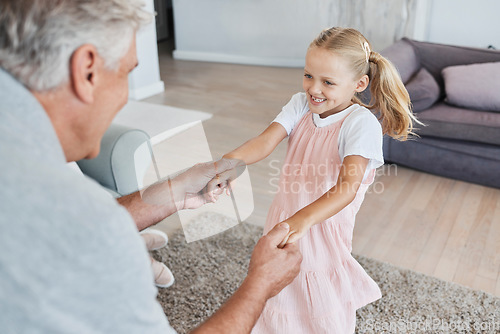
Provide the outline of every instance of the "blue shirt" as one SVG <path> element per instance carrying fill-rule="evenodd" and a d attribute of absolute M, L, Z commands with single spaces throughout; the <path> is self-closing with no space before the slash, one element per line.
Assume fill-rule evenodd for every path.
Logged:
<path fill-rule="evenodd" d="M 174 333 L 156 299 L 157 293 L 146 248 L 129 213 L 113 199 L 95 182 L 78 174 L 67 166 L 63 150 L 47 114 L 32 94 L 0 67 L 0 333 Z"/>

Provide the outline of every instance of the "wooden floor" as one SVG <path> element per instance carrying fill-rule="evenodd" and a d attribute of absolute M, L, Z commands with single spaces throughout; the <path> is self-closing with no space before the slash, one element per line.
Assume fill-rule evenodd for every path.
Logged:
<path fill-rule="evenodd" d="M 387 165 L 381 169 L 358 214 L 353 239 L 353 253 L 359 254 L 487 292 L 500 297 L 500 190 L 440 177 L 393 165 Z M 293 94 L 301 90 L 302 70 L 298 69 L 234 65 L 173 60 L 171 56 L 171 46 L 168 42 L 159 44 L 161 75 L 166 87 L 164 93 L 150 98 L 145 101 L 211 112 L 215 117 L 203 123 L 213 157 L 217 158 L 261 132 L 273 119 Z M 271 164 L 275 160 L 282 163 L 287 143 L 283 142 L 267 159 L 249 167 L 254 195 L 255 210 L 246 222 L 263 226 L 273 196 L 270 180 L 274 171 Z"/>

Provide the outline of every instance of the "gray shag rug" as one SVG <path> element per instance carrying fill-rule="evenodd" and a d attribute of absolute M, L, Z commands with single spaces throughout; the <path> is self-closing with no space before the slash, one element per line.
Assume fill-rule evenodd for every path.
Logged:
<path fill-rule="evenodd" d="M 372 259 L 361 256 L 354 256 L 381 288 L 383 298 L 358 310 L 356 333 L 500 333 L 500 299 L 492 295 L 470 289 Z M 245 277 L 251 253 L 255 244 L 262 234 L 262 229 L 244 222 L 224 232 L 206 239 L 187 244 L 182 231 L 177 232 L 170 240 L 166 248 L 153 252 L 153 256 L 168 265 L 174 274 L 176 281 L 172 287 L 159 290 L 158 298 L 172 326 L 180 333 L 186 333 L 193 329 L 214 313 L 237 288 Z M 215 213 L 205 213 L 198 217 L 196 223 L 231 226 L 235 223 L 232 219 Z"/>

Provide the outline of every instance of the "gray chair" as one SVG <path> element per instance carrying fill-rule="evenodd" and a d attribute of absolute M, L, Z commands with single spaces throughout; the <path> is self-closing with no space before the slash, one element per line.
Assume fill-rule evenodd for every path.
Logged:
<path fill-rule="evenodd" d="M 140 188 L 140 183 L 137 176 L 141 171 L 137 170 L 136 159 L 151 159 L 151 149 L 150 138 L 148 134 L 142 130 L 129 128 L 124 126 L 112 124 L 105 134 L 101 142 L 101 149 L 99 155 L 94 159 L 84 159 L 76 162 L 84 174 L 95 180 L 109 191 L 114 197 L 118 197 L 132 193 L 136 191 Z M 141 152 L 138 157 L 138 152 Z"/>

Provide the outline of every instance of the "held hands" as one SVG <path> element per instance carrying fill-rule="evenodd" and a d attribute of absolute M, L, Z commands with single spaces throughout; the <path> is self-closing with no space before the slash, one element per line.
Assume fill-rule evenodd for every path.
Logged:
<path fill-rule="evenodd" d="M 231 180 L 237 177 L 243 172 L 245 165 L 240 160 L 225 158 L 215 161 L 197 164 L 176 177 L 172 181 L 172 185 L 176 206 L 178 210 L 183 209 L 192 209 L 197 208 L 207 203 L 215 202 Z"/>
<path fill-rule="evenodd" d="M 281 241 L 289 232 L 288 224 L 281 223 L 276 226 L 259 240 L 254 249 L 250 262 L 248 272 L 247 281 L 256 284 L 259 290 L 264 289 L 267 298 L 271 298 L 281 291 L 286 286 L 291 283 L 298 274 L 300 269 L 300 264 L 302 260 L 302 256 L 296 245 L 289 244 L 281 249 L 277 247 Z"/>
<path fill-rule="evenodd" d="M 278 246 L 280 248 L 284 247 L 285 245 L 293 243 L 303 237 L 308 231 L 312 225 L 309 224 L 303 220 L 293 216 L 281 223 L 286 223 L 291 227 L 287 235 L 286 235 Z"/>
<path fill-rule="evenodd" d="M 245 171 L 246 165 L 242 160 L 234 159 L 230 159 L 224 158 L 219 161 L 230 161 L 231 167 L 230 169 L 222 170 L 218 166 L 218 173 L 215 178 L 212 179 L 207 185 L 207 192 L 211 192 L 220 188 L 226 188 L 226 192 L 229 196 L 229 191 L 228 186 L 231 182 L 237 178 Z"/>

